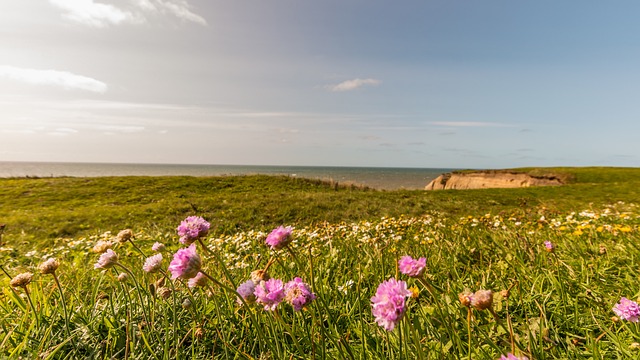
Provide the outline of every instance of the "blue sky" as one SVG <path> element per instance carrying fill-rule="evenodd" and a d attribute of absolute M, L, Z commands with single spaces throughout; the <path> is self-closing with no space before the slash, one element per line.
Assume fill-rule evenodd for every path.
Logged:
<path fill-rule="evenodd" d="M 633 1 L 487 1 L 271 0 L 44 0 L 3 2 L 0 11 L 0 160 L 94 162 L 478 168 L 500 168 L 526 166 L 638 166 L 640 162 L 640 24 L 637 20 L 640 3 Z"/>

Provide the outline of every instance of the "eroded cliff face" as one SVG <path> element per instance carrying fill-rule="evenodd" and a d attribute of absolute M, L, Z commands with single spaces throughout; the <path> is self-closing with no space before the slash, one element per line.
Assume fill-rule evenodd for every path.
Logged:
<path fill-rule="evenodd" d="M 559 178 L 552 176 L 533 176 L 523 173 L 499 171 L 477 171 L 479 172 L 457 173 L 448 173 L 441 175 L 429 183 L 424 190 L 465 189 L 500 188 L 514 188 L 536 186 L 555 186 L 563 184 Z"/>

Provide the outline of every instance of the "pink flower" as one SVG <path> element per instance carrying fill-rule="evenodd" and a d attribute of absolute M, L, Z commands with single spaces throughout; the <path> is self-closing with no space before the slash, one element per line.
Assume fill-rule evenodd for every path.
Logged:
<path fill-rule="evenodd" d="M 404 315 L 406 311 L 406 307 L 405 300 L 411 296 L 411 291 L 408 290 L 406 282 L 397 280 L 392 278 L 380 284 L 377 289 L 375 296 L 371 298 L 372 306 L 372 312 L 377 323 L 384 328 L 389 331 L 393 330 L 394 328 Z"/>
<path fill-rule="evenodd" d="M 271 246 L 272 249 L 280 249 L 284 247 L 290 243 L 291 239 L 292 231 L 292 227 L 288 226 L 286 227 L 280 226 L 273 230 L 267 237 L 265 241 L 267 245 Z"/>
<path fill-rule="evenodd" d="M 201 260 L 196 251 L 195 244 L 193 244 L 187 248 L 179 249 L 174 255 L 168 269 L 172 274 L 172 279 L 180 278 L 185 279 L 193 278 L 200 271 L 201 265 Z"/>
<path fill-rule="evenodd" d="M 201 217 L 195 216 L 190 216 L 183 220 L 180 225 L 177 229 L 178 234 L 180 237 L 180 242 L 186 245 L 190 245 L 192 243 L 197 239 L 204 236 L 208 233 L 210 227 L 210 223 L 205 220 Z"/>
<path fill-rule="evenodd" d="M 407 275 L 407 276 L 416 278 L 422 276 L 425 270 L 426 266 L 426 258 L 423 257 L 416 260 L 409 256 L 403 256 L 398 262 L 399 271 L 403 274 Z"/>
<path fill-rule="evenodd" d="M 621 299 L 612 310 L 616 315 L 622 319 L 632 322 L 638 322 L 640 314 L 640 309 L 637 303 L 624 297 L 621 298 Z"/>
<path fill-rule="evenodd" d="M 202 272 L 198 272 L 195 276 L 189 279 L 187 283 L 189 288 L 193 289 L 194 288 L 200 286 L 202 287 L 206 285 L 208 279 Z"/>
<path fill-rule="evenodd" d="M 99 258 L 98 262 L 94 265 L 94 269 L 103 268 L 105 269 L 113 266 L 117 263 L 118 259 L 118 255 L 112 250 L 111 249 L 107 249 Z"/>
<path fill-rule="evenodd" d="M 160 252 L 165 250 L 165 245 L 159 242 L 155 242 L 152 246 L 152 250 L 156 252 Z"/>
<path fill-rule="evenodd" d="M 279 303 L 283 300 L 285 295 L 284 292 L 283 281 L 276 279 L 269 279 L 268 281 L 262 282 L 256 286 L 254 293 L 257 299 L 257 302 L 264 305 L 264 309 L 272 311 L 276 308 Z"/>
<path fill-rule="evenodd" d="M 146 272 L 151 273 L 156 272 L 160 269 L 163 258 L 162 254 L 159 253 L 147 258 L 143 266 L 143 270 Z"/>
<path fill-rule="evenodd" d="M 548 252 L 553 252 L 555 248 L 555 247 L 551 241 L 544 241 L 545 250 Z"/>
<path fill-rule="evenodd" d="M 298 277 L 284 285 L 285 297 L 286 301 L 293 306 L 295 311 L 300 311 L 303 307 L 307 305 L 317 297 L 312 293 L 308 285 L 302 281 L 302 279 Z"/>
<path fill-rule="evenodd" d="M 256 296 L 254 293 L 256 288 L 256 284 L 251 280 L 247 280 L 247 281 L 239 285 L 236 291 L 243 298 L 246 303 L 250 304 L 256 301 Z M 238 303 L 242 304 L 242 300 L 238 299 Z"/>

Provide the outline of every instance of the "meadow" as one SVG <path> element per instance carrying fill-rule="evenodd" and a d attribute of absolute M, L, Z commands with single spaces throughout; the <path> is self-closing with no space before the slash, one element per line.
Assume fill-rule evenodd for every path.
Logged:
<path fill-rule="evenodd" d="M 640 357 L 638 265 L 640 232 L 640 168 L 553 168 L 522 171 L 562 173 L 571 183 L 560 187 L 450 191 L 381 191 L 323 181 L 263 176 L 197 178 L 193 177 L 33 178 L 0 179 L 0 308 L 0 357 L 56 359 L 94 358 L 161 359 L 191 358 L 238 359 L 623 359 Z"/>

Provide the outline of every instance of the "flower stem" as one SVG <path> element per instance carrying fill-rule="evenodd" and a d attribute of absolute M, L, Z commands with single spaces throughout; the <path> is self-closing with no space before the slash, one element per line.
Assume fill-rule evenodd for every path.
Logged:
<path fill-rule="evenodd" d="M 29 291 L 27 287 L 28 286 L 23 286 L 23 288 L 25 292 L 29 303 L 34 313 L 35 318 L 37 327 L 39 327 L 39 318 L 35 308 L 32 302 Z"/>
<path fill-rule="evenodd" d="M 68 336 L 71 337 L 71 333 L 69 323 L 69 319 L 66 305 L 66 301 L 64 297 L 64 292 L 63 294 L 62 288 L 56 273 L 54 272 L 53 271 L 53 276 L 60 294 L 63 307 L 65 321 L 65 325 L 67 332 Z"/>

